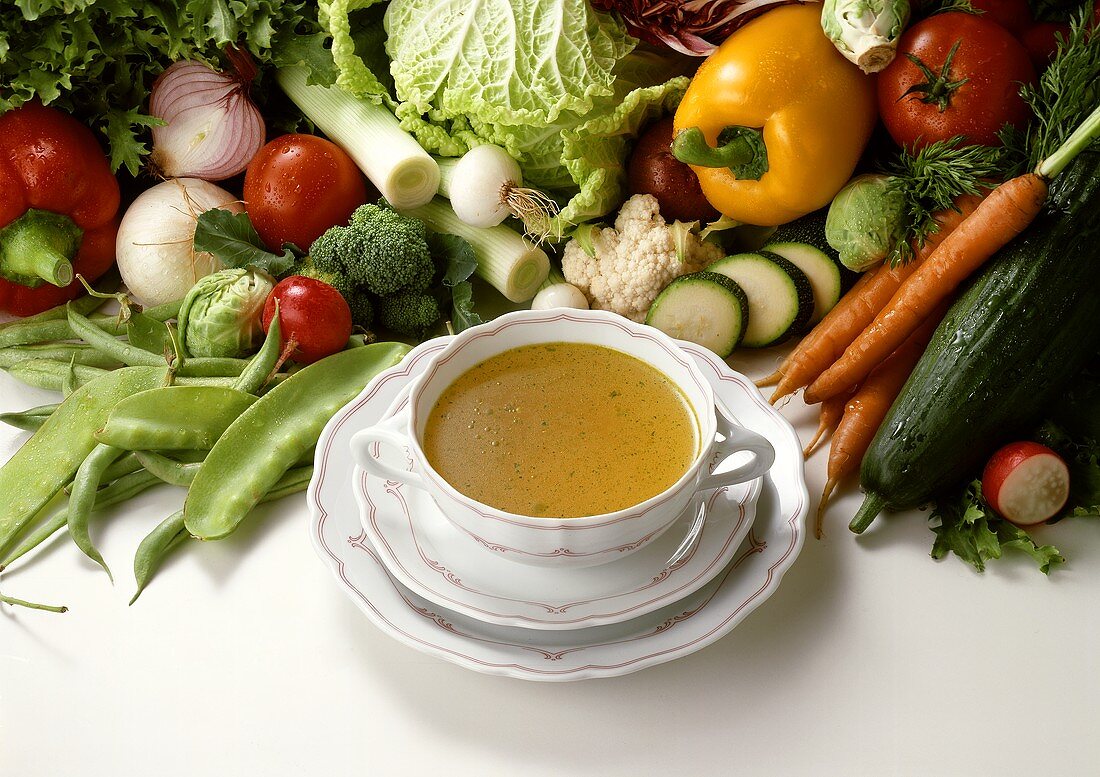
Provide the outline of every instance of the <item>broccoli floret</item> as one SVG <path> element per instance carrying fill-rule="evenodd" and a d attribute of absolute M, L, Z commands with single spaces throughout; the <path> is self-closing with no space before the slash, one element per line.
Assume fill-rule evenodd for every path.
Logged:
<path fill-rule="evenodd" d="M 427 244 L 426 227 L 420 220 L 403 216 L 388 207 L 365 203 L 354 211 L 348 225 L 330 228 L 313 243 L 310 253 L 317 267 L 324 271 L 345 276 L 352 285 L 365 286 L 371 293 L 382 296 L 405 290 L 424 290 L 430 285 L 434 267 Z"/>
<path fill-rule="evenodd" d="M 369 297 L 365 292 L 359 291 L 354 291 L 344 295 L 345 299 L 348 303 L 351 311 L 353 324 L 364 329 L 370 329 L 372 323 L 374 318 L 374 305 Z"/>
<path fill-rule="evenodd" d="M 378 315 L 383 326 L 398 333 L 419 339 L 423 338 L 429 329 L 441 319 L 441 311 L 438 303 L 433 295 L 415 292 L 402 292 L 391 296 L 381 298 L 378 303 Z"/>

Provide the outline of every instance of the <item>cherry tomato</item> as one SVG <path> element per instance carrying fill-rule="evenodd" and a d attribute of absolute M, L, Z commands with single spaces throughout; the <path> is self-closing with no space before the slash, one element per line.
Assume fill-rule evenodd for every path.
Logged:
<path fill-rule="evenodd" d="M 352 332 L 351 312 L 346 301 L 334 287 L 318 280 L 302 276 L 290 276 L 279 282 L 267 298 L 262 315 L 262 325 L 266 334 L 274 317 L 275 303 L 278 299 L 282 341 L 284 345 L 293 340 L 298 344 L 291 356 L 292 360 L 304 364 L 312 363 L 340 351 L 345 347 Z"/>
<path fill-rule="evenodd" d="M 1000 25 L 969 13 L 949 12 L 925 18 L 906 31 L 899 42 L 898 56 L 879 75 L 877 87 L 880 112 L 885 126 L 896 143 L 911 149 L 918 149 L 936 141 L 962 134 L 969 145 L 999 145 L 997 132 L 1006 122 L 1019 127 L 1029 120 L 1030 110 L 1019 94 L 1019 84 L 1035 82 L 1036 75 L 1027 51 L 1022 44 Z"/>
<path fill-rule="evenodd" d="M 311 135 L 291 134 L 279 137 L 263 146 L 250 163 L 246 172 L 243 191 L 247 212 L 258 233 L 270 250 L 278 251 L 287 241 L 307 251 L 314 240 L 329 227 L 345 224 L 352 211 L 368 199 L 367 184 L 353 160 L 339 147 L 327 140 Z"/>
<path fill-rule="evenodd" d="M 1019 38 L 1035 23 L 1027 0 L 971 0 L 970 4 L 974 9 L 982 12 L 981 17 L 997 23 Z"/>
<path fill-rule="evenodd" d="M 1069 39 L 1069 25 L 1064 23 L 1042 22 L 1034 25 L 1023 33 L 1020 38 L 1031 58 L 1037 72 L 1041 71 L 1046 68 L 1053 59 L 1057 51 L 1058 44 L 1057 35 L 1061 35 L 1063 39 Z"/>

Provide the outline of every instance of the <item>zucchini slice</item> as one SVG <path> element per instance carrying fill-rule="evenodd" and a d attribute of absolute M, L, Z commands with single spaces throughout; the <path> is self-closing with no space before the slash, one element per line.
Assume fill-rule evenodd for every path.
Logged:
<path fill-rule="evenodd" d="M 778 242 L 765 245 L 763 250 L 774 253 L 786 259 L 803 271 L 809 281 L 814 297 L 814 309 L 807 326 L 812 326 L 821 320 L 838 302 L 842 291 L 842 283 L 840 266 L 824 252 L 812 245 L 801 242 Z"/>
<path fill-rule="evenodd" d="M 825 207 L 786 224 L 779 226 L 768 240 L 769 243 L 782 243 L 791 242 L 804 243 L 818 249 L 830 258 L 839 263 L 839 253 L 829 245 L 825 237 L 825 225 L 829 208 Z"/>
<path fill-rule="evenodd" d="M 723 358 L 729 355 L 741 341 L 746 331 L 749 318 L 749 304 L 745 293 L 739 285 L 723 275 L 704 271 L 675 278 L 655 299 L 644 322 L 675 338 L 686 340 L 702 345 Z"/>
<path fill-rule="evenodd" d="M 776 254 L 765 252 L 734 254 L 707 266 L 707 271 L 724 275 L 737 283 L 747 295 L 749 306 L 749 323 L 742 342 L 745 347 L 760 348 L 778 344 L 804 328 L 814 311 L 814 299 L 812 289 L 806 274 L 791 262 Z"/>

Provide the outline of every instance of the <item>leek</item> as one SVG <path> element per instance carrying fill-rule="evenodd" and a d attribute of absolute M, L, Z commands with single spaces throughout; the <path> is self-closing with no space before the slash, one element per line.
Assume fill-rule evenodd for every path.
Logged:
<path fill-rule="evenodd" d="M 328 87 L 307 83 L 307 70 L 299 66 L 279 68 L 275 74 L 278 84 L 303 113 L 334 142 L 346 151 L 389 203 L 396 209 L 422 206 L 433 198 L 439 188 L 440 172 L 437 163 L 412 137 L 402 129 L 398 120 L 385 106 L 361 99 L 337 87 Z"/>

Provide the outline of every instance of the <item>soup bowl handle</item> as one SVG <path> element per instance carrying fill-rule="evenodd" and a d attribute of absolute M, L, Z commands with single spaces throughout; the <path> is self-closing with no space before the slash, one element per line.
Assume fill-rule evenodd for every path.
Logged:
<path fill-rule="evenodd" d="M 752 460 L 732 469 L 722 472 L 715 472 L 703 478 L 697 486 L 697 491 L 703 491 L 750 481 L 762 476 L 771 468 L 775 457 L 774 448 L 766 438 L 731 422 L 722 411 L 717 412 L 718 430 L 724 439 L 715 443 L 714 454 L 719 457 L 718 464 L 734 454 L 745 451 L 752 454 Z"/>
<path fill-rule="evenodd" d="M 374 452 L 374 443 L 391 445 L 406 451 L 410 442 L 406 432 L 408 417 L 406 413 L 399 413 L 371 427 L 359 431 L 351 438 L 350 445 L 352 456 L 356 463 L 370 475 L 391 481 L 401 483 L 420 488 L 427 488 L 420 473 L 413 470 L 399 468 L 377 457 Z"/>

